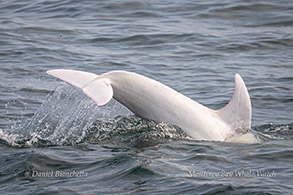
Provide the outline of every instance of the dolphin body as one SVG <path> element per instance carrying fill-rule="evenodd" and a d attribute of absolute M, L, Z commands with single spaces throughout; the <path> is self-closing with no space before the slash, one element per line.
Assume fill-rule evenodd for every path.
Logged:
<path fill-rule="evenodd" d="M 102 106 L 108 103 L 113 97 L 138 116 L 148 119 L 167 122 L 181 128 L 190 136 L 197 140 L 228 141 L 233 134 L 239 130 L 247 130 L 249 137 L 254 137 L 250 134 L 251 122 L 251 104 L 248 92 L 244 82 L 240 75 L 235 74 L 235 89 L 233 97 L 225 107 L 219 110 L 213 110 L 206 107 L 187 97 L 165 85 L 159 82 L 144 76 L 132 72 L 122 71 L 113 71 L 99 75 L 92 73 L 81 71 L 65 69 L 55 69 L 47 71 L 47 74 L 51 75 L 71 84 L 72 85 L 79 88 L 88 96 L 95 101 L 98 106 Z M 247 139 L 247 134 L 244 138 Z"/>

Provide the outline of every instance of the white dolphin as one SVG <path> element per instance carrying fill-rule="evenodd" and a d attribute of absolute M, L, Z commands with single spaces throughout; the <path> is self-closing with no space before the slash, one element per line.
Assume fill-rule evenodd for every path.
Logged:
<path fill-rule="evenodd" d="M 244 129 L 249 132 L 251 127 L 251 104 L 249 95 L 244 82 L 239 74 L 235 74 L 235 89 L 233 97 L 225 107 L 219 110 L 213 110 L 206 107 L 185 96 L 178 92 L 159 82 L 141 75 L 132 72 L 122 71 L 113 71 L 99 75 L 82 71 L 63 69 L 55 69 L 47 71 L 47 74 L 51 75 L 71 84 L 76 87 L 80 88 L 85 94 L 95 101 L 98 106 L 102 106 L 108 103 L 113 97 L 138 116 L 148 119 L 167 122 L 183 129 L 190 136 L 197 140 L 227 141 L 237 130 Z M 255 137 L 249 133 L 248 137 Z"/>

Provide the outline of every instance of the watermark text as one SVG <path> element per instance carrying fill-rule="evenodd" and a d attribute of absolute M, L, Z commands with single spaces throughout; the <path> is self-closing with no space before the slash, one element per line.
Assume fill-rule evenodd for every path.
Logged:
<path fill-rule="evenodd" d="M 275 171 L 271 171 L 253 170 L 246 171 L 242 170 L 239 170 L 235 171 L 221 171 L 217 172 L 201 171 L 189 171 L 188 176 L 188 177 L 199 178 L 248 178 L 265 177 L 270 178 L 277 177 L 277 173 Z"/>
<path fill-rule="evenodd" d="M 32 170 L 31 172 L 27 172 L 26 171 L 25 176 L 36 178 L 83 178 L 88 176 L 88 173 L 84 171 L 66 171 L 56 170 L 42 171 Z"/>

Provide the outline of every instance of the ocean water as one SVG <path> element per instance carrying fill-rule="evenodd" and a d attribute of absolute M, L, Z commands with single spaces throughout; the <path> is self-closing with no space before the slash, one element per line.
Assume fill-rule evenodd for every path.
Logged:
<path fill-rule="evenodd" d="M 0 1 L 0 194 L 293 194 L 293 188 L 293 30 L 293 2 L 288 0 L 248 1 L 243 0 L 171 1 L 127 1 L 78 1 L 74 0 L 54 1 L 29 0 L 25 1 Z M 46 71 L 54 68 L 76 69 L 100 74 L 113 70 L 124 70 L 136 72 L 162 82 L 198 102 L 212 109 L 219 109 L 226 105 L 232 96 L 234 88 L 234 76 L 237 72 L 243 77 L 251 97 L 252 107 L 252 129 L 260 138 L 262 142 L 255 144 L 248 144 L 194 140 L 178 127 L 159 121 L 151 121 L 137 117 L 115 100 L 103 107 L 97 107 L 94 102 L 77 89 L 45 74 Z"/>

